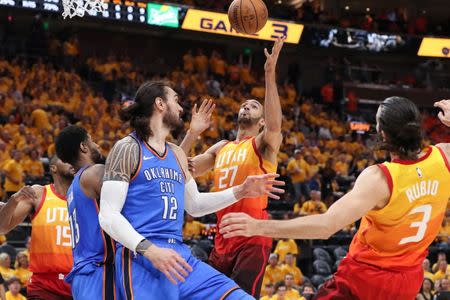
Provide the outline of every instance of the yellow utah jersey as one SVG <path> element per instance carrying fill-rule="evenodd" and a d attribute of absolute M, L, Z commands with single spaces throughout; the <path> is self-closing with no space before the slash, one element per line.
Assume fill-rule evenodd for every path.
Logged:
<path fill-rule="evenodd" d="M 276 173 L 277 165 L 265 160 L 259 152 L 256 145 L 255 137 L 245 139 L 240 141 L 227 143 L 219 152 L 216 156 L 214 172 L 214 185 L 215 191 L 220 191 L 243 183 L 248 176 L 253 175 L 259 175 L 267 173 Z M 228 207 L 217 212 L 218 225 L 224 215 L 231 212 L 244 212 L 257 219 L 268 219 L 266 209 L 269 200 L 267 196 L 250 199 L 243 199 Z M 220 233 L 217 233 L 215 240 L 215 248 L 218 253 L 229 253 L 240 247 L 243 243 L 252 244 L 265 245 L 271 247 L 272 243 L 272 239 L 258 236 L 249 238 L 237 237 L 236 238 L 224 239 Z"/>
<path fill-rule="evenodd" d="M 30 270 L 34 273 L 59 273 L 66 274 L 70 272 L 73 264 L 72 252 L 71 235 L 68 219 L 68 211 L 65 196 L 57 193 L 53 184 L 46 185 L 42 196 L 41 205 L 32 217 L 32 227 L 30 257 Z"/>
<path fill-rule="evenodd" d="M 450 165 L 442 151 L 437 147 L 429 146 L 424 156 L 415 161 L 395 160 L 378 165 L 385 173 L 391 193 L 391 197 L 388 204 L 382 209 L 369 211 L 362 219 L 360 228 L 354 238 L 350 247 L 350 254 L 355 260 L 386 268 L 393 268 L 412 267 L 421 265 L 427 254 L 427 249 L 436 237 L 440 229 L 445 213 L 450 194 Z"/>

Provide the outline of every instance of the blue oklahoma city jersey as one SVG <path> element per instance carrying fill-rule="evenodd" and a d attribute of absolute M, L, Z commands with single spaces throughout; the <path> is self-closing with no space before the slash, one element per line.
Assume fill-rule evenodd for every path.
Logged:
<path fill-rule="evenodd" d="M 71 229 L 74 266 L 68 278 L 69 282 L 74 274 L 81 273 L 85 273 L 91 271 L 93 267 L 98 266 L 104 263 L 112 263 L 114 258 L 114 245 L 108 235 L 102 231 L 98 220 L 99 206 L 96 199 L 92 199 L 85 195 L 80 185 L 80 178 L 82 174 L 86 169 L 86 167 L 79 170 L 75 176 L 72 183 L 67 192 L 67 197 L 69 216 L 69 221 Z"/>
<path fill-rule="evenodd" d="M 182 233 L 184 206 L 184 187 L 185 181 L 184 174 L 171 147 L 167 143 L 164 156 L 161 157 L 155 152 L 145 143 L 134 135 L 133 136 L 140 145 L 141 152 L 140 165 L 135 175 L 130 182 L 127 197 L 122 212 L 123 215 L 140 234 L 147 238 L 172 238 L 182 242 Z"/>

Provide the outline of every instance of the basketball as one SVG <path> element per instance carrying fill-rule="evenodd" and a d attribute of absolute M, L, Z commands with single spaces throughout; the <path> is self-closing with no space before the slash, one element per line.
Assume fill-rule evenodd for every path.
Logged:
<path fill-rule="evenodd" d="M 234 0 L 231 4 L 228 10 L 228 17 L 231 25 L 233 29 L 240 33 L 251 34 L 257 33 L 259 31 L 264 27 L 267 21 L 268 17 L 268 12 L 267 8 L 265 4 L 262 0 Z"/>

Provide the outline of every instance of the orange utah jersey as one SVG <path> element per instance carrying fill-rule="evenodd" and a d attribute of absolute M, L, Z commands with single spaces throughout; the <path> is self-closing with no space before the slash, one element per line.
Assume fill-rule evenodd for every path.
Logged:
<path fill-rule="evenodd" d="M 440 229 L 450 195 L 450 166 L 443 152 L 437 147 L 429 146 L 425 155 L 416 161 L 407 161 L 395 160 L 378 165 L 385 173 L 391 192 L 391 196 L 388 204 L 380 210 L 372 210 L 362 218 L 360 228 L 354 238 L 350 247 L 350 255 L 357 261 L 378 266 L 384 268 L 406 268 L 421 265 L 427 254 L 427 249 L 436 237 Z"/>
<path fill-rule="evenodd" d="M 277 166 L 269 161 L 263 159 L 256 146 L 255 138 L 248 138 L 238 142 L 229 142 L 217 154 L 215 162 L 214 175 L 215 191 L 220 191 L 243 183 L 248 176 L 269 173 L 275 173 Z M 217 211 L 218 224 L 224 215 L 231 212 L 244 212 L 257 219 L 267 219 L 268 217 L 266 210 L 268 200 L 267 196 L 263 197 L 250 199 L 242 199 L 236 203 L 218 212 Z M 246 238 L 233 238 L 225 240 L 221 234 L 217 233 L 215 241 L 215 248 L 218 253 L 229 253 L 244 243 L 251 244 L 257 244 L 271 246 L 272 242 L 271 238 L 256 237 Z"/>
<path fill-rule="evenodd" d="M 40 206 L 32 218 L 32 233 L 30 255 L 30 270 L 34 273 L 57 273 L 66 274 L 70 272 L 73 264 L 71 238 L 71 234 L 68 219 L 68 213 L 66 200 L 64 196 L 57 194 L 53 185 L 45 185 Z"/>

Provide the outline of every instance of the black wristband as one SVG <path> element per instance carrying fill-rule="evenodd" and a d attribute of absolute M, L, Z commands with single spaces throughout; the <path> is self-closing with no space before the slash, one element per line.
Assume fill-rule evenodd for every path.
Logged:
<path fill-rule="evenodd" d="M 145 239 L 141 241 L 136 248 L 136 252 L 142 255 L 146 252 L 146 250 L 153 244 L 148 240 Z"/>

